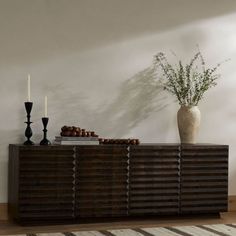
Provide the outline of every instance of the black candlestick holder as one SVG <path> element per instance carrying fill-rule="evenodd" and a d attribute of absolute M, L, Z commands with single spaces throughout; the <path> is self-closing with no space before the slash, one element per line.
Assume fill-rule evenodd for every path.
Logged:
<path fill-rule="evenodd" d="M 47 138 L 47 126 L 49 119 L 48 117 L 42 117 L 42 121 L 44 129 L 43 130 L 44 135 L 42 141 L 41 139 L 40 145 L 50 145 L 51 143 Z"/>
<path fill-rule="evenodd" d="M 33 122 L 30 121 L 31 113 L 32 108 L 33 104 L 32 102 L 25 102 L 24 105 L 25 103 L 25 108 L 27 115 L 27 121 L 23 123 L 26 123 L 27 125 L 25 132 L 25 135 L 27 139 L 24 143 L 24 145 L 34 145 L 34 142 L 29 139 L 33 136 L 31 135 L 33 135 L 32 130 L 30 126 Z"/>

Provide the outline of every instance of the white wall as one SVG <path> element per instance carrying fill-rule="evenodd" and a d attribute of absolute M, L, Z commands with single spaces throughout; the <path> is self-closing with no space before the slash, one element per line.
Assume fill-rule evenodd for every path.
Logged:
<path fill-rule="evenodd" d="M 76 125 L 95 130 L 103 137 L 137 137 L 143 142 L 179 142 L 176 121 L 176 113 L 178 106 L 174 99 L 153 86 L 153 74 L 150 68 L 154 54 L 160 51 L 168 52 L 173 49 L 180 58 L 189 60 L 196 50 L 196 44 L 200 45 L 201 50 L 209 64 L 213 65 L 228 58 L 232 60 L 223 65 L 219 71 L 223 76 L 218 85 L 209 92 L 199 106 L 202 113 L 202 122 L 198 142 L 230 144 L 230 194 L 236 194 L 236 187 L 233 181 L 236 177 L 236 101 L 235 97 L 236 83 L 235 61 L 236 57 L 236 1 L 230 0 L 177 0 L 173 1 L 169 0 L 0 0 L 0 105 L 1 109 L 0 122 L 0 202 L 7 202 L 7 168 L 9 143 L 22 143 L 24 139 L 25 119 L 24 103 L 27 92 L 27 74 L 31 73 L 32 79 L 33 121 L 34 141 L 38 142 L 42 136 L 42 127 L 40 119 L 43 114 L 43 97 L 47 94 L 49 102 L 49 134 L 52 140 L 63 124 Z"/>

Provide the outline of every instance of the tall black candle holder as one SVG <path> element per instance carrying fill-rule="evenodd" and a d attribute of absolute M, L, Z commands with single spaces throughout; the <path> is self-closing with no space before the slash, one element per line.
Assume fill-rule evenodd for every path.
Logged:
<path fill-rule="evenodd" d="M 34 145 L 34 142 L 29 139 L 33 136 L 31 135 L 33 135 L 32 130 L 30 126 L 33 122 L 30 121 L 32 106 L 33 106 L 33 102 L 25 102 L 24 105 L 25 103 L 25 108 L 27 115 L 27 121 L 23 123 L 26 123 L 27 125 L 25 132 L 25 135 L 27 139 L 24 143 L 24 145 Z"/>
<path fill-rule="evenodd" d="M 44 135 L 42 141 L 41 139 L 40 145 L 50 145 L 51 143 L 47 138 L 47 126 L 49 119 L 48 117 L 42 117 L 42 121 L 44 129 L 43 130 Z"/>

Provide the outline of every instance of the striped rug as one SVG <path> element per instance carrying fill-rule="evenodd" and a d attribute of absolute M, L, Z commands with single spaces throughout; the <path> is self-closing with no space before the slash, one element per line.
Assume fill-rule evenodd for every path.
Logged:
<path fill-rule="evenodd" d="M 143 228 L 121 229 L 111 230 L 89 231 L 70 232 L 54 233 L 48 233 L 26 234 L 16 235 L 19 236 L 236 236 L 236 224 L 215 224 L 213 225 L 206 225 L 184 226 L 167 227 L 147 228 Z"/>

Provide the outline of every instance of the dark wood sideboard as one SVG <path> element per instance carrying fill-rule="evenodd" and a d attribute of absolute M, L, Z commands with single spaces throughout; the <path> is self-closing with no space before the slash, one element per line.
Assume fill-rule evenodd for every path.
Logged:
<path fill-rule="evenodd" d="M 174 216 L 217 213 L 227 211 L 228 193 L 228 145 L 197 144 L 193 145 L 167 144 L 142 144 L 133 146 L 119 145 L 67 146 L 63 145 L 39 146 L 9 145 L 9 215 L 15 220 L 23 224 L 32 223 L 46 223 L 50 221 L 59 222 L 81 222 L 85 219 L 98 219 L 121 217 L 155 216 L 170 215 Z"/>

